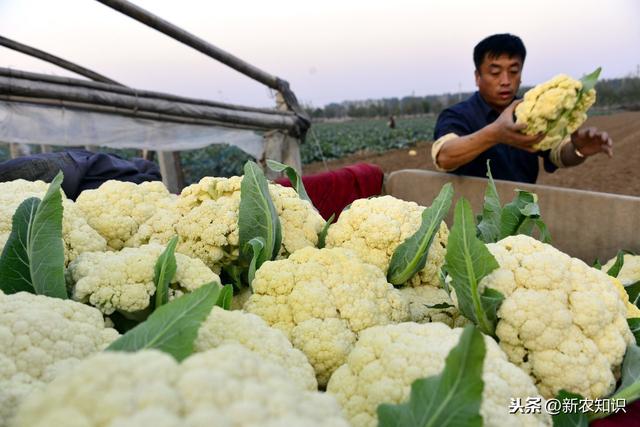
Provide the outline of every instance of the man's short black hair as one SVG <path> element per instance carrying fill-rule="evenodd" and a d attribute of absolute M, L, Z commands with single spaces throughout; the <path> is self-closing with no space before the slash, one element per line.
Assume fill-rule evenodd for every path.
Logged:
<path fill-rule="evenodd" d="M 526 55 L 526 50 L 522 40 L 518 37 L 508 33 L 503 34 L 495 34 L 487 37 L 477 44 L 474 49 L 473 57 L 476 69 L 479 71 L 486 54 L 490 57 L 497 57 L 506 53 L 510 57 L 519 56 L 524 64 L 524 62 Z"/>

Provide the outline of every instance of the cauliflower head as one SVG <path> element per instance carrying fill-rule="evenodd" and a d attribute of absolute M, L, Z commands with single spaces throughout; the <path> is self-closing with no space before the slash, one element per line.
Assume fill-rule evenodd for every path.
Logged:
<path fill-rule="evenodd" d="M 310 390 L 317 390 L 317 383 L 314 371 L 303 352 L 294 348 L 282 331 L 268 326 L 264 320 L 256 315 L 240 311 L 228 311 L 216 306 L 205 321 L 200 326 L 195 344 L 195 351 L 200 352 L 228 343 L 237 343 L 251 350 L 266 360 L 269 360 L 283 367 L 287 370 L 291 380 L 299 384 L 302 388 Z"/>
<path fill-rule="evenodd" d="M 333 371 L 343 363 L 351 350 L 360 331 L 371 326 L 408 320 L 408 303 L 395 288 L 387 282 L 383 273 L 375 266 L 364 263 L 352 252 L 341 248 L 321 249 L 307 247 L 296 251 L 288 259 L 265 262 L 256 273 L 252 286 L 254 292 L 244 306 L 245 310 L 261 316 L 268 324 L 284 331 L 295 347 L 304 352 L 314 368 L 320 386 L 324 386 Z"/>
<path fill-rule="evenodd" d="M 367 199 L 360 199 L 353 202 L 350 208 L 342 213 L 338 221 L 330 226 L 326 240 L 326 247 L 340 247 L 353 250 L 364 262 L 378 266 L 386 275 L 391 258 L 396 248 L 419 229 L 422 221 L 422 213 L 425 208 L 416 204 L 389 196 L 383 196 Z M 448 232 L 447 225 L 443 221 L 430 247 L 425 267 L 413 277 L 407 285 L 412 286 L 421 286 L 426 285 L 439 287 L 438 275 L 444 262 Z"/>
<path fill-rule="evenodd" d="M 125 247 L 137 247 L 150 241 L 151 235 L 160 235 L 168 241 L 173 232 L 172 227 L 173 223 L 177 218 L 175 211 L 175 200 L 177 196 L 170 194 L 166 187 L 160 182 L 156 181 L 139 184 L 111 180 L 104 183 L 97 189 L 83 191 L 76 200 L 77 205 L 89 224 L 105 239 L 110 249 L 119 250 Z"/>
<path fill-rule="evenodd" d="M 66 198 L 62 193 L 63 209 L 62 234 L 64 247 L 65 265 L 74 260 L 80 253 L 92 251 L 106 251 L 107 247 L 105 239 L 87 223 L 82 213 L 74 202 Z M 12 181 L 0 183 L 0 250 L 4 247 L 12 229 L 12 219 L 16 210 L 23 201 L 31 197 L 43 198 L 48 189 L 49 184 L 42 181 L 28 181 L 20 179 Z"/>
<path fill-rule="evenodd" d="M 72 289 L 72 298 L 96 307 L 107 316 L 117 310 L 123 313 L 133 313 L 146 309 L 149 305 L 151 296 L 155 294 L 154 273 L 155 262 L 166 247 L 153 243 L 136 248 L 125 248 L 118 252 L 89 252 L 81 254 L 75 261 L 70 264 L 66 272 L 67 285 Z M 192 291 L 207 283 L 220 281 L 219 276 L 214 273 L 199 259 L 193 259 L 185 255 L 176 253 L 176 273 L 170 285 L 169 294 L 170 299 L 176 298 L 186 292 Z"/>
<path fill-rule="evenodd" d="M 285 369 L 237 344 L 225 344 L 220 347 L 192 355 L 179 364 L 170 356 L 155 350 L 145 350 L 133 353 L 119 352 L 103 352 L 85 360 L 72 370 L 57 378 L 40 392 L 31 396 L 19 409 L 14 423 L 15 427 L 42 427 L 54 425 L 71 425 L 75 427 L 139 427 L 151 425 L 169 427 L 209 427 L 214 420 L 216 425 L 228 427 L 289 426 L 347 427 L 346 423 L 333 396 L 305 390 L 290 380 Z M 57 424 L 59 420 L 70 421 Z"/>
<path fill-rule="evenodd" d="M 595 89 L 591 89 L 581 94 L 582 82 L 562 74 L 536 86 L 525 93 L 523 102 L 516 107 L 515 112 L 517 119 L 516 123 L 520 124 L 524 123 L 528 126 L 523 132 L 528 135 L 534 135 L 540 133 L 546 133 L 545 138 L 533 147 L 540 150 L 545 150 L 553 148 L 569 135 L 576 131 L 587 119 L 586 111 L 595 103 L 596 97 Z"/>
<path fill-rule="evenodd" d="M 597 399 L 614 390 L 617 375 L 627 347 L 634 339 L 626 320 L 627 308 L 617 288 L 606 274 L 529 236 L 516 235 L 486 246 L 500 265 L 480 282 L 480 288 L 489 287 L 502 293 L 505 298 L 498 311 L 497 335 L 501 347 L 512 362 L 520 367 L 533 378 L 541 394 L 548 398 L 553 397 L 562 389 L 581 394 L 587 398 Z"/>
<path fill-rule="evenodd" d="M 69 300 L 65 300 L 22 292 L 6 295 L 0 292 L 0 426 L 6 426 L 20 402 L 33 391 L 41 388 L 59 372 L 94 353 L 101 351 L 120 335 L 114 329 L 106 328 L 102 315 L 97 309 Z"/>
<path fill-rule="evenodd" d="M 201 259 L 216 272 L 220 272 L 222 266 L 232 263 L 239 257 L 239 234 L 238 221 L 240 201 L 240 193 L 242 177 L 226 178 L 205 177 L 200 182 L 185 188 L 182 192 L 177 203 L 177 208 L 181 216 L 174 228 L 180 237 L 178 251 Z M 308 201 L 300 199 L 294 189 L 274 184 L 269 184 L 269 191 L 281 223 L 282 231 L 282 244 L 279 255 L 282 259 L 300 248 L 317 245 L 318 235 L 326 222 Z"/>
<path fill-rule="evenodd" d="M 398 199 L 391 196 L 383 196 L 369 199 L 360 199 L 353 202 L 350 208 L 342 213 L 338 221 L 330 226 L 326 241 L 326 247 L 340 247 L 352 250 L 365 262 L 375 265 L 386 274 L 395 249 L 419 229 L 422 221 L 422 213 L 425 208 L 414 203 Z M 429 249 L 425 267 L 413 276 L 405 287 L 412 287 L 416 290 L 401 289 L 402 294 L 406 297 L 411 307 L 411 320 L 418 322 L 441 321 L 453 326 L 460 315 L 455 307 L 446 310 L 426 307 L 425 300 L 430 305 L 451 303 L 449 296 L 440 286 L 439 275 L 445 259 L 447 238 L 449 230 L 443 221 Z M 431 289 L 417 289 L 420 287 L 428 287 Z"/>
<path fill-rule="evenodd" d="M 357 427 L 375 427 L 377 423 L 377 406 L 383 403 L 401 404 L 409 398 L 411 385 L 416 379 L 437 375 L 444 369 L 446 357 L 451 349 L 458 344 L 462 332 L 461 328 L 451 329 L 442 323 L 419 324 L 412 322 L 372 327 L 362 332 L 354 349 L 348 357 L 346 363 L 335 371 L 328 384 L 327 392 L 336 396 L 352 426 Z M 539 395 L 534 384 L 527 374 L 509 361 L 504 353 L 490 337 L 485 336 L 486 350 L 482 377 L 484 382 L 483 399 L 480 410 L 484 426 L 551 426 L 551 419 L 548 414 L 509 414 L 510 398 L 527 398 Z"/>

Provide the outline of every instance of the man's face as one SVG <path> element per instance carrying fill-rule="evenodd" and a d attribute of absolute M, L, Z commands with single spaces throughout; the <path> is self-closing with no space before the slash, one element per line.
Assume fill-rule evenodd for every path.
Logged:
<path fill-rule="evenodd" d="M 505 54 L 496 57 L 485 55 L 479 71 L 475 71 L 476 84 L 481 95 L 487 103 L 499 112 L 506 108 L 513 100 L 521 82 L 522 60 L 519 56 L 514 56 L 510 58 Z"/>

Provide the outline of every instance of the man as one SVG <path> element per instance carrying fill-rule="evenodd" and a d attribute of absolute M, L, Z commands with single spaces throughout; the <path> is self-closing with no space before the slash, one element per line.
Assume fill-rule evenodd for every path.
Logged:
<path fill-rule="evenodd" d="M 496 34 L 483 39 L 474 49 L 475 78 L 478 91 L 467 100 L 446 109 L 439 115 L 434 132 L 435 142 L 432 147 L 432 158 L 437 169 L 461 175 L 486 177 L 487 169 L 486 165 L 489 158 L 493 177 L 497 179 L 535 183 L 539 172 L 538 158 L 542 156 L 546 172 L 552 172 L 561 167 L 575 166 L 582 163 L 586 158 L 599 153 L 606 153 L 610 158 L 613 154 L 612 141 L 606 132 L 601 132 L 594 128 L 579 129 L 553 150 L 536 151 L 531 147 L 543 139 L 543 134 L 530 136 L 520 133 L 527 125 L 516 125 L 513 118 L 515 106 L 522 101 L 514 100 L 521 82 L 521 74 L 527 50 L 519 37 L 509 34 Z"/>

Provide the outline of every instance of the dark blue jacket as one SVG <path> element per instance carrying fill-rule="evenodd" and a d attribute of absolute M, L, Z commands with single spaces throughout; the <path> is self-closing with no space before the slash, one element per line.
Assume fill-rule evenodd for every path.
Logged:
<path fill-rule="evenodd" d="M 139 158 L 126 160 L 114 154 L 100 153 L 95 153 L 84 150 L 73 150 L 71 151 L 39 154 L 21 157 L 0 163 L 0 182 L 22 179 L 32 181 L 39 180 L 50 182 L 61 169 L 64 175 L 62 187 L 68 198 L 75 200 L 82 190 L 95 189 L 109 179 L 138 183 L 161 180 L 161 175 L 158 167 L 155 163 Z"/>
<path fill-rule="evenodd" d="M 470 162 L 452 171 L 453 174 L 482 177 L 487 177 L 487 159 L 489 159 L 493 178 L 498 179 L 531 183 L 535 183 L 539 172 L 539 157 L 543 157 L 544 169 L 548 172 L 554 172 L 557 168 L 549 159 L 549 150 L 531 153 L 506 144 L 497 144 L 481 154 Z M 449 133 L 454 133 L 459 136 L 469 135 L 483 128 L 497 119 L 500 114 L 488 105 L 477 91 L 468 99 L 442 111 L 438 117 L 434 132 L 435 140 Z"/>

